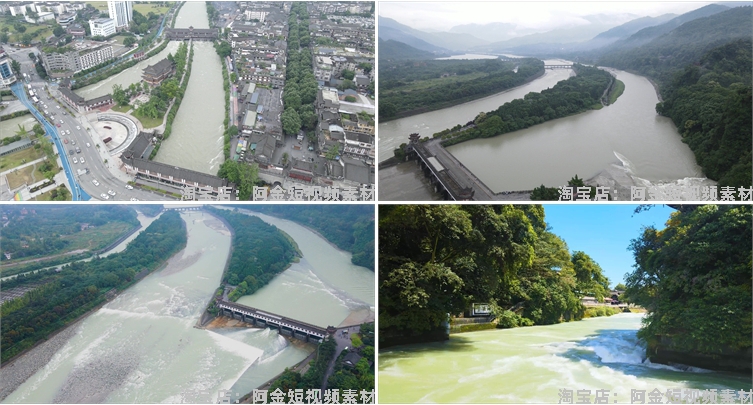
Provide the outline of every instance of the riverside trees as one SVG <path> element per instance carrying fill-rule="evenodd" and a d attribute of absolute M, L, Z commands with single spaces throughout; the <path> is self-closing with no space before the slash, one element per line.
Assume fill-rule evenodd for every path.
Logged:
<path fill-rule="evenodd" d="M 547 230 L 543 206 L 483 205 L 401 205 L 397 206 L 380 206 L 379 242 L 379 317 L 380 337 L 414 336 L 436 330 L 449 314 L 463 313 L 473 302 L 490 302 L 498 316 L 508 316 L 513 324 L 549 324 L 582 317 L 584 309 L 579 300 L 581 295 L 601 292 L 609 282 L 601 273 L 601 268 L 582 251 L 571 256 L 565 242 Z M 504 310 L 517 305 L 524 308 L 521 315 Z"/>
<path fill-rule="evenodd" d="M 648 342 L 649 350 L 657 345 L 661 336 L 670 337 L 669 348 L 681 352 L 714 355 L 731 350 L 743 352 L 751 348 L 752 319 L 751 312 L 751 217 L 751 206 L 708 205 L 686 209 L 673 213 L 665 229 L 645 228 L 640 236 L 632 241 L 630 248 L 635 258 L 635 270 L 626 275 L 627 295 L 631 301 L 646 308 L 649 312 L 638 335 Z"/>

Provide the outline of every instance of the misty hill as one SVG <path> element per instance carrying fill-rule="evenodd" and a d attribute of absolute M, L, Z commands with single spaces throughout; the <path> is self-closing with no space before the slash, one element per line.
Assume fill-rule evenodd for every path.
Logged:
<path fill-rule="evenodd" d="M 387 41 L 396 41 L 407 45 L 414 49 L 430 52 L 437 52 L 446 53 L 448 50 L 438 47 L 418 38 L 411 34 L 404 32 L 392 27 L 379 25 L 379 39 Z M 380 53 L 383 51 L 380 47 Z"/>
<path fill-rule="evenodd" d="M 603 32 L 588 41 L 575 43 L 542 43 L 515 47 L 510 49 L 510 52 L 534 56 L 545 55 L 549 56 L 554 55 L 564 56 L 570 53 L 592 50 L 606 46 L 622 39 L 626 38 L 644 28 L 660 25 L 678 16 L 674 14 L 666 14 L 656 17 L 644 17 L 638 18 Z"/>
<path fill-rule="evenodd" d="M 526 35 L 503 41 L 498 41 L 475 49 L 490 52 L 500 52 L 509 51 L 527 46 L 539 44 L 564 44 L 581 42 L 585 42 L 606 31 L 624 23 L 635 19 L 636 16 L 630 14 L 612 15 L 597 14 L 581 17 L 588 22 L 588 24 L 571 27 L 565 27 L 543 32 Z"/>
<path fill-rule="evenodd" d="M 469 48 L 487 43 L 487 42 L 465 33 L 435 32 L 430 33 L 415 29 L 386 17 L 378 16 L 379 32 L 379 37 L 386 40 L 391 39 L 405 43 L 416 48 L 432 52 L 437 52 L 449 50 L 456 51 L 463 51 Z"/>
<path fill-rule="evenodd" d="M 382 61 L 394 60 L 421 59 L 432 59 L 435 57 L 432 53 L 420 50 L 398 41 L 394 40 L 384 40 L 379 37 L 378 47 L 379 45 L 379 52 L 378 57 L 381 65 Z"/>
<path fill-rule="evenodd" d="M 614 43 L 609 50 L 628 49 L 640 46 L 649 42 L 656 38 L 668 33 L 686 23 L 697 19 L 710 16 L 730 9 L 728 7 L 716 4 L 711 4 L 689 12 L 674 18 L 663 24 L 642 29 L 625 39 Z"/>
<path fill-rule="evenodd" d="M 636 71 L 662 81 L 667 81 L 673 72 L 699 60 L 703 54 L 714 48 L 738 39 L 750 39 L 753 31 L 753 21 L 751 17 L 751 7 L 737 7 L 705 17 L 691 20 L 639 47 L 625 50 L 613 50 L 603 55 L 598 60 L 598 64 Z"/>
<path fill-rule="evenodd" d="M 518 36 L 536 33 L 534 29 L 520 28 L 516 24 L 499 22 L 485 24 L 465 24 L 452 27 L 449 32 L 463 34 L 468 34 L 480 39 L 490 42 L 495 42 L 507 40 Z"/>

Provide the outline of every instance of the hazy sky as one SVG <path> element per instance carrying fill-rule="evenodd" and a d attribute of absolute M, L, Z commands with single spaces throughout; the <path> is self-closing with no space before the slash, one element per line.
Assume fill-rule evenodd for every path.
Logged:
<path fill-rule="evenodd" d="M 633 271 L 634 258 L 631 251 L 627 250 L 631 240 L 640 237 L 644 226 L 653 226 L 657 229 L 664 229 L 666 221 L 675 210 L 664 205 L 657 204 L 649 210 L 634 215 L 635 204 L 611 204 L 607 205 L 583 204 L 581 205 L 544 205 L 545 219 L 553 233 L 565 240 L 570 251 L 583 251 L 598 263 L 610 281 L 610 288 L 623 281 L 624 274 Z"/>
<path fill-rule="evenodd" d="M 378 15 L 394 19 L 401 23 L 417 29 L 435 31 L 447 31 L 453 26 L 473 23 L 482 24 L 493 22 L 515 23 L 525 27 L 546 30 L 565 25 L 573 26 L 586 23 L 580 16 L 595 14 L 635 14 L 639 16 L 656 16 L 667 13 L 681 14 L 701 7 L 712 2 L 667 2 L 583 1 L 579 2 L 565 1 L 531 1 L 463 2 L 459 1 L 445 2 L 430 2 L 424 1 L 406 2 L 378 1 Z"/>

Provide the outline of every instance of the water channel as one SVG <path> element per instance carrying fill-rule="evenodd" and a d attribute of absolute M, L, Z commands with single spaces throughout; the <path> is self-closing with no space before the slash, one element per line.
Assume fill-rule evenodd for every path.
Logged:
<path fill-rule="evenodd" d="M 176 41 L 171 41 L 166 48 L 153 57 L 140 61 L 135 65 L 119 73 L 104 80 L 76 90 L 75 93 L 87 99 L 91 99 L 112 93 L 113 85 L 120 85 L 125 89 L 132 84 L 141 82 L 143 70 L 149 65 L 153 65 L 166 58 L 169 53 L 175 55 L 180 43 Z"/>
<path fill-rule="evenodd" d="M 193 42 L 194 54 L 191 73 L 186 91 L 172 126 L 172 132 L 169 138 L 160 145 L 155 161 L 205 173 L 216 174 L 224 159 L 223 151 L 224 141 L 223 136 L 224 104 L 224 95 L 222 73 L 223 66 L 211 42 Z M 175 28 L 209 28 L 205 2 L 186 2 L 180 10 L 175 24 Z"/>
<path fill-rule="evenodd" d="M 644 361 L 645 350 L 635 335 L 640 326 L 642 314 L 619 314 L 611 317 L 594 318 L 562 324 L 456 334 L 447 342 L 402 346 L 379 352 L 379 401 L 383 403 L 559 403 L 559 389 L 574 390 L 573 399 L 577 390 L 591 390 L 591 402 L 597 389 L 609 390 L 609 403 L 630 403 L 630 389 L 646 390 L 646 401 L 649 392 L 656 388 L 663 394 L 671 388 L 718 389 L 751 389 L 750 376 L 690 368 L 686 370 Z"/>
<path fill-rule="evenodd" d="M 672 121 L 655 113 L 655 106 L 658 101 L 654 88 L 646 78 L 617 70 L 611 70 L 625 85 L 625 91 L 615 103 L 607 107 L 551 121 L 522 130 L 491 138 L 468 141 L 447 148 L 453 155 L 495 192 L 525 190 L 530 190 L 542 184 L 552 187 L 564 185 L 574 175 L 587 179 L 596 178 L 602 186 L 614 182 L 624 187 L 674 184 L 691 185 L 709 185 L 714 183 L 704 177 L 689 147 L 683 143 Z M 394 148 L 407 140 L 407 134 L 414 132 L 430 137 L 433 133 L 473 119 L 478 113 L 494 110 L 500 105 L 533 91 L 539 92 L 570 76 L 570 70 L 548 70 L 544 76 L 514 90 L 450 108 L 379 124 L 380 150 L 380 161 L 390 157 Z M 425 181 L 412 166 L 404 165 L 380 171 L 380 199 L 433 199 Z M 564 63 L 559 60 L 545 60 L 546 64 Z"/>
<path fill-rule="evenodd" d="M 110 403 L 217 402 L 219 389 L 243 395 L 303 359 L 316 348 L 313 344 L 288 341 L 273 330 L 242 327 L 194 328 L 206 304 L 218 287 L 230 247 L 230 231 L 209 213 L 193 211 L 181 213 L 188 230 L 188 243 L 185 249 L 169 260 L 166 267 L 151 274 L 81 322 L 74 335 L 53 357 L 49 363 L 26 381 L 3 402 L 13 403 L 90 402 Z M 350 264 L 350 254 L 340 251 L 316 234 L 291 222 L 261 215 L 263 220 L 279 227 L 295 239 L 305 258 L 278 276 L 269 284 L 252 296 L 244 297 L 238 302 L 314 324 L 337 325 L 351 321 L 355 324 L 374 315 L 374 272 Z"/>
<path fill-rule="evenodd" d="M 13 118 L 0 122 L 0 140 L 6 138 L 15 136 L 17 131 L 19 131 L 19 125 L 23 126 L 26 131 L 32 134 L 32 127 L 39 122 L 30 114 Z"/>

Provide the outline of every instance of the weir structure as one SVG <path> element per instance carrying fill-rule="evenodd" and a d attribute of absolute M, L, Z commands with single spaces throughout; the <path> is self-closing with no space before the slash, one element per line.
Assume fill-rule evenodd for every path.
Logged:
<path fill-rule="evenodd" d="M 220 310 L 220 315 L 240 320 L 255 326 L 266 327 L 277 329 L 281 335 L 285 335 L 309 342 L 322 343 L 325 337 L 331 333 L 335 333 L 337 329 L 331 326 L 324 328 L 278 315 L 269 312 L 227 301 L 218 299 L 215 304 Z"/>

